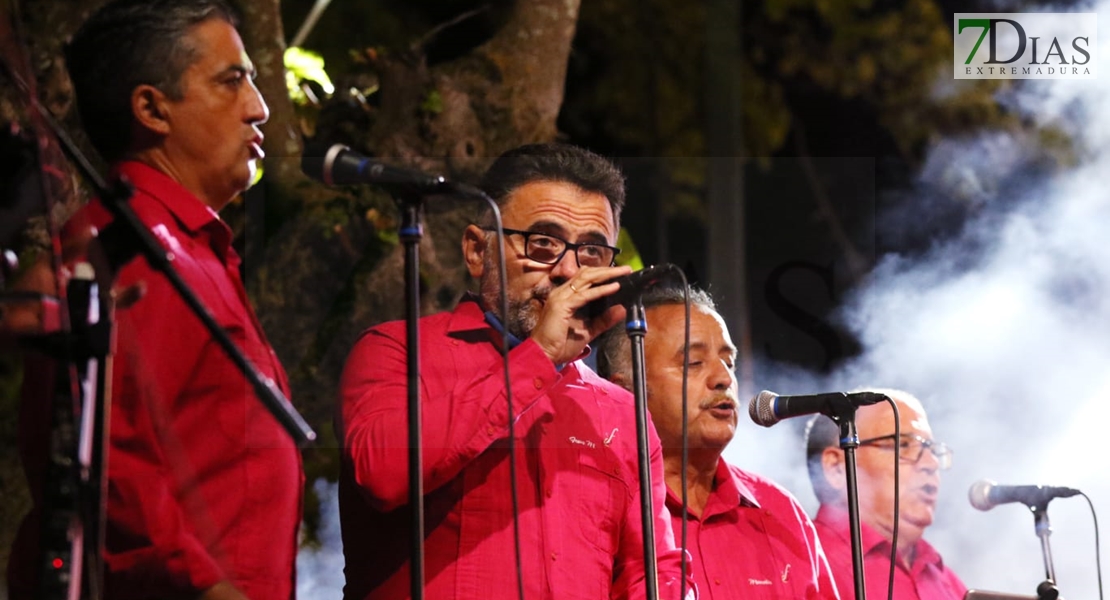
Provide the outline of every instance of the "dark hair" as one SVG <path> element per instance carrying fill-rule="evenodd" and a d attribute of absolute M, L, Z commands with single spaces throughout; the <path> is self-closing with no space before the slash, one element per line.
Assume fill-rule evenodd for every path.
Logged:
<path fill-rule="evenodd" d="M 608 379 L 617 373 L 630 373 L 630 346 L 624 325 L 620 324 L 609 329 L 596 339 L 594 345 L 598 352 L 597 363 L 599 375 Z M 684 289 L 679 281 L 665 281 L 643 292 L 642 301 L 645 311 L 653 307 L 665 305 L 685 305 Z M 717 310 L 715 302 L 707 292 L 690 286 L 689 293 L 691 307 L 699 306 L 713 311 Z"/>
<path fill-rule="evenodd" d="M 544 181 L 570 183 L 588 192 L 599 193 L 608 197 L 615 225 L 619 228 L 620 216 L 625 200 L 624 176 L 618 168 L 606 158 L 583 148 L 561 143 L 526 144 L 499 156 L 483 177 L 479 187 L 502 208 L 513 191 L 525 184 Z M 489 225 L 489 210 L 483 210 L 481 220 L 483 225 Z"/>
<path fill-rule="evenodd" d="M 117 0 L 106 5 L 92 15 L 79 29 L 65 49 L 66 62 L 75 91 L 82 124 L 92 144 L 107 161 L 116 161 L 125 154 L 131 142 L 132 117 L 130 99 L 132 91 L 139 85 L 152 85 L 176 101 L 184 95 L 179 82 L 183 73 L 196 59 L 196 49 L 187 34 L 192 27 L 209 19 L 219 18 L 236 27 L 238 19 L 233 9 L 222 0 Z"/>

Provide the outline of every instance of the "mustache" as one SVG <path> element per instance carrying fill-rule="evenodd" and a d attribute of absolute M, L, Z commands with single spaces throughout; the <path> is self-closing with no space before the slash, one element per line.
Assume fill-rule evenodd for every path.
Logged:
<path fill-rule="evenodd" d="M 738 407 L 738 399 L 732 395 L 725 393 L 720 393 L 702 401 L 698 405 L 699 409 L 708 409 L 728 402 L 734 409 Z"/>

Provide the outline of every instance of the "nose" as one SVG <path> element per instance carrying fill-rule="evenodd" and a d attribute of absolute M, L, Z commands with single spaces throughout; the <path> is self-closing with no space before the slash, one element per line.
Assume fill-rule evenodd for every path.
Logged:
<path fill-rule="evenodd" d="M 246 122 L 252 124 L 263 124 L 268 120 L 270 113 L 269 109 L 265 101 L 253 80 L 248 80 L 249 84 L 247 93 Z"/>
<path fill-rule="evenodd" d="M 915 466 L 919 470 L 931 473 L 935 473 L 939 471 L 940 463 L 933 451 L 932 447 L 923 448 L 923 451 Z"/>
<path fill-rule="evenodd" d="M 549 277 L 558 285 L 564 283 L 576 274 L 579 269 L 576 253 L 572 249 L 568 248 L 558 262 L 552 266 Z"/>
<path fill-rule="evenodd" d="M 735 374 L 732 368 L 723 360 L 712 361 L 713 367 L 706 384 L 712 389 L 718 391 L 723 391 L 729 389 L 736 383 Z"/>

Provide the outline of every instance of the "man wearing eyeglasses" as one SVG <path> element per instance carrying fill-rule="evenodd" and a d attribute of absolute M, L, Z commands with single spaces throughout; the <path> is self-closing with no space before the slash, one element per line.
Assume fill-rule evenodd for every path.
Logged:
<path fill-rule="evenodd" d="M 860 444 L 856 452 L 858 491 L 866 593 L 869 600 L 888 598 L 891 546 L 894 533 L 895 461 L 900 468 L 899 512 L 893 598 L 900 600 L 960 600 L 967 588 L 943 561 L 936 549 L 923 539 L 924 530 L 932 524 L 940 485 L 940 471 L 951 466 L 952 452 L 945 444 L 935 441 L 924 408 L 918 399 L 905 391 L 889 389 L 873 389 L 895 400 L 899 413 L 900 435 L 895 435 L 895 417 L 889 403 L 861 407 L 855 415 Z M 820 507 L 814 520 L 842 598 L 854 598 L 853 564 L 848 519 L 844 453 L 839 444 L 840 427 L 826 416 L 818 415 L 807 425 L 806 444 L 808 472 Z"/>
<path fill-rule="evenodd" d="M 505 236 L 500 246 L 491 210 L 465 229 L 461 245 L 468 270 L 478 282 L 478 295 L 465 297 L 454 311 L 422 318 L 420 328 L 426 597 L 438 599 L 517 599 L 511 459 L 514 455 L 524 596 L 530 599 L 644 598 L 646 590 L 634 412 L 631 394 L 597 376 L 582 361 L 593 338 L 624 318 L 624 308 L 615 305 L 598 316 L 587 315 L 586 304 L 615 292 L 619 286 L 608 281 L 631 270 L 613 266 L 624 191 L 623 175 L 607 160 L 588 151 L 558 143 L 523 146 L 496 159 L 480 185 L 500 206 Z M 339 501 L 346 567 L 345 598 L 383 600 L 409 598 L 408 495 L 405 323 L 398 321 L 371 328 L 356 342 L 343 373 L 337 428 L 343 446 Z M 660 443 L 653 435 L 651 459 L 659 591 L 662 598 L 679 598 L 681 565 L 666 512 Z M 508 366 L 511 383 L 511 418 L 500 351 L 503 331 L 509 334 Z M 498 263 L 502 253 L 506 262 L 508 311 L 502 315 Z M 508 442 L 510 417 L 515 445 L 511 456 Z"/>

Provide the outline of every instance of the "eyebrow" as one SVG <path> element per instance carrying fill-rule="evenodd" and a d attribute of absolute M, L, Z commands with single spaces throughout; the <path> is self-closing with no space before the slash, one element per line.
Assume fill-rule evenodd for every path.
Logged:
<path fill-rule="evenodd" d="M 722 351 L 727 351 L 731 359 L 735 361 L 738 354 L 737 347 L 730 345 L 723 345 L 719 348 L 718 353 Z M 696 351 L 705 351 L 709 349 L 708 345 L 703 342 L 695 342 L 690 345 L 690 350 L 691 354 Z M 684 349 L 680 347 L 675 354 L 677 358 L 681 359 L 684 353 Z"/>
<path fill-rule="evenodd" d="M 547 220 L 540 220 L 530 225 L 527 230 L 558 236 L 563 238 L 567 238 L 567 231 L 562 225 L 556 222 Z M 587 231 L 579 236 L 578 240 L 571 243 L 609 244 L 608 239 L 605 233 L 596 231 Z"/>
<path fill-rule="evenodd" d="M 258 72 L 253 64 L 232 64 L 219 72 L 218 77 L 221 77 L 230 73 L 234 73 L 241 74 L 248 77 L 253 80 L 258 76 Z"/>

